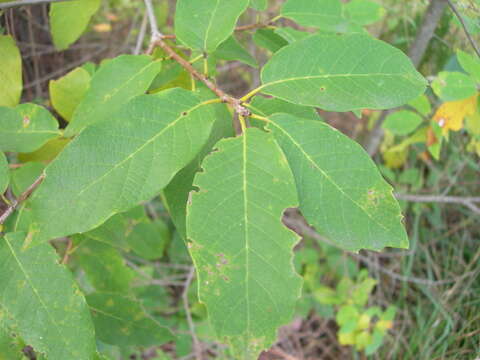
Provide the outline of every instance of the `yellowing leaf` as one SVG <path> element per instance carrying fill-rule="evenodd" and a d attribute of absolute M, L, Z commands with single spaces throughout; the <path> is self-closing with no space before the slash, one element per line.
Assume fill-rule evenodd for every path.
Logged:
<path fill-rule="evenodd" d="M 443 103 L 439 108 L 433 118 L 439 125 L 442 129 L 442 133 L 445 137 L 451 129 L 453 131 L 458 131 L 463 128 L 464 121 L 465 117 L 472 115 L 475 113 L 477 106 L 477 102 L 478 92 L 477 94 L 469 98 L 463 100 L 447 102 Z"/>
<path fill-rule="evenodd" d="M 111 25 L 107 23 L 99 23 L 101 24 L 94 25 L 93 28 L 96 32 L 101 33 L 106 33 L 111 31 L 112 29 Z"/>

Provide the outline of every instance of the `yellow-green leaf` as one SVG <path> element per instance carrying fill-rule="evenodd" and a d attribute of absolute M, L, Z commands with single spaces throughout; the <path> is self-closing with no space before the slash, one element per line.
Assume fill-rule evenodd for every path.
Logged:
<path fill-rule="evenodd" d="M 97 11 L 102 0 L 76 0 L 65 2 L 55 3 L 51 4 L 50 11 L 50 24 L 53 41 L 56 47 L 60 50 L 66 49 L 67 48 L 80 37 L 85 30 L 91 18 Z"/>
<path fill-rule="evenodd" d="M 81 68 L 77 68 L 57 80 L 51 80 L 49 84 L 50 99 L 53 107 L 66 121 L 70 121 L 74 112 L 74 111 L 83 98 L 89 87 L 90 83 L 91 77 L 87 70 Z"/>
<path fill-rule="evenodd" d="M 21 55 L 12 37 L 10 36 L 0 36 L 0 106 L 14 107 L 19 103 L 22 91 L 22 66 Z"/>

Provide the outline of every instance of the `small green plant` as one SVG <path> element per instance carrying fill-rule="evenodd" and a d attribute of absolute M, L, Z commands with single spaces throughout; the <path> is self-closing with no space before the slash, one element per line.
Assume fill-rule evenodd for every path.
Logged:
<path fill-rule="evenodd" d="M 272 52 L 261 72 L 261 85 L 239 99 L 219 89 L 214 78 L 217 60 L 238 60 L 250 66 L 259 66 L 234 36 L 238 19 L 250 6 L 264 10 L 266 2 L 243 0 L 177 0 L 174 35 L 161 34 L 150 0 L 144 1 L 153 35 L 145 55 L 121 55 L 97 65 L 86 63 L 50 84 L 50 102 L 67 125 L 60 130 L 58 121 L 43 105 L 19 104 L 22 87 L 21 57 L 11 35 L 0 36 L 1 65 L 0 78 L 0 182 L 2 194 L 8 187 L 16 197 L 8 199 L 9 207 L 0 217 L 4 233 L 0 242 L 0 301 L 2 329 L 15 334 L 49 360 L 86 360 L 103 358 L 97 351 L 97 341 L 107 345 L 148 347 L 176 340 L 170 323 L 146 312 L 132 281 L 131 269 L 124 264 L 124 252 L 147 260 L 163 257 L 172 241 L 184 241 L 196 269 L 199 302 L 205 306 L 216 342 L 228 344 L 233 358 L 254 359 L 277 340 L 277 329 L 291 320 L 302 289 L 302 280 L 293 267 L 293 250 L 299 237 L 281 223 L 286 208 L 299 208 L 308 223 L 337 246 L 352 251 L 389 247 L 408 248 L 408 239 L 393 191 L 362 147 L 322 121 L 314 108 L 340 112 L 394 108 L 415 99 L 425 91 L 426 82 L 403 52 L 367 34 L 362 27 L 382 18 L 384 9 L 369 0 L 356 0 L 344 5 L 339 1 L 288 0 L 275 19 L 250 27 L 256 43 Z M 335 305 L 341 342 L 371 353 L 379 346 L 394 317 L 394 309 L 365 308 L 374 282 L 362 271 L 351 280 L 344 278 L 335 289 L 322 286 L 313 292 L 318 301 Z M 78 37 L 99 5 L 99 1 L 53 4 L 50 13 L 54 43 L 64 49 Z M 141 205 L 159 196 L 175 227 L 170 230 L 161 220 L 148 217 Z M 61 264 L 49 241 L 60 238 L 67 239 L 62 262 L 75 257 L 75 270 L 87 276 L 77 285 L 70 270 Z M 313 33 L 272 26 L 281 16 L 318 30 Z M 70 33 L 57 25 L 74 18 Z M 9 163 L 16 160 L 24 165 L 10 169 Z"/>

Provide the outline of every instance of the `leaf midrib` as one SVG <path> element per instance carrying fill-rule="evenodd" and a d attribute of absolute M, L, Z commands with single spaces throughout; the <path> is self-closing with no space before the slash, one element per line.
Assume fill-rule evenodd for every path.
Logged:
<path fill-rule="evenodd" d="M 211 29 L 212 25 L 213 18 L 214 18 L 218 9 L 219 1 L 221 0 L 216 0 L 215 8 L 214 9 L 212 15 L 209 19 L 209 23 L 208 23 L 205 35 L 204 42 L 204 47 L 203 45 L 204 51 L 207 51 L 207 42 L 209 37 L 209 33 Z"/>
<path fill-rule="evenodd" d="M 258 89 L 260 90 L 273 85 L 284 83 L 292 81 L 308 80 L 317 79 L 323 79 L 336 78 L 347 77 L 351 78 L 360 77 L 369 77 L 376 76 L 383 77 L 381 76 L 388 77 L 397 77 L 404 78 L 413 82 L 409 77 L 404 74 L 400 74 L 376 73 L 368 73 L 366 74 L 334 74 L 318 75 L 302 76 L 294 77 L 272 81 L 261 85 Z"/>
<path fill-rule="evenodd" d="M 148 140 L 136 150 L 129 155 L 124 159 L 119 162 L 104 174 L 86 186 L 79 192 L 78 192 L 77 196 L 80 196 L 84 192 L 97 183 L 102 180 L 109 175 L 116 169 L 121 166 L 143 150 L 143 149 L 162 135 L 169 129 L 178 123 L 182 119 L 186 117 L 184 115 L 180 114 L 177 118 L 166 126 L 158 133 Z M 191 108 L 186 111 L 191 115 L 190 113 L 198 108 L 206 104 L 200 103 Z"/>

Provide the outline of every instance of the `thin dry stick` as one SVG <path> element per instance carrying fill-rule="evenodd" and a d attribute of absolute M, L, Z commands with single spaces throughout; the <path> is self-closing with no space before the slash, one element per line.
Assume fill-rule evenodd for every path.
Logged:
<path fill-rule="evenodd" d="M 397 199 L 411 202 L 424 203 L 444 203 L 457 204 L 462 205 L 467 207 L 477 214 L 480 214 L 480 208 L 474 203 L 480 202 L 480 197 L 464 197 L 448 196 L 426 195 L 395 194 Z"/>
<path fill-rule="evenodd" d="M 32 185 L 31 185 L 15 200 L 12 203 L 7 209 L 0 217 L 0 225 L 2 225 L 6 220 L 22 202 L 26 200 L 31 194 L 41 183 L 44 179 L 46 175 L 42 174 L 36 179 Z"/>
<path fill-rule="evenodd" d="M 193 266 L 192 266 L 189 273 L 185 283 L 184 289 L 182 295 L 182 299 L 184 307 L 184 311 L 185 311 L 190 332 L 193 342 L 195 357 L 198 360 L 202 360 L 201 346 L 195 332 L 195 326 L 190 313 L 188 298 L 188 291 L 191 283 L 195 274 L 195 270 Z"/>
<path fill-rule="evenodd" d="M 405 282 L 414 283 L 419 285 L 432 286 L 439 286 L 454 283 L 475 274 L 475 272 L 467 272 L 456 278 L 441 280 L 431 280 L 408 276 L 404 276 L 396 273 L 373 261 L 367 257 L 362 255 L 348 252 L 348 255 L 358 260 L 362 261 L 384 273 L 393 279 Z M 284 216 L 283 221 L 288 227 L 302 236 L 306 236 L 317 241 L 323 242 L 338 249 L 343 250 L 337 245 L 328 239 L 320 235 L 312 228 L 306 224 L 302 217 L 298 215 Z"/>
<path fill-rule="evenodd" d="M 58 2 L 73 1 L 71 0 L 19 0 L 21 1 L 16 1 L 8 2 L 1 4 L 0 5 L 0 10 L 18 7 L 28 5 L 35 5 L 51 3 Z"/>
<path fill-rule="evenodd" d="M 451 0 L 447 0 L 449 6 L 453 12 L 459 20 L 470 43 L 475 51 L 478 57 L 480 57 L 480 49 L 476 43 L 471 35 L 463 18 L 463 17 L 455 6 Z"/>

